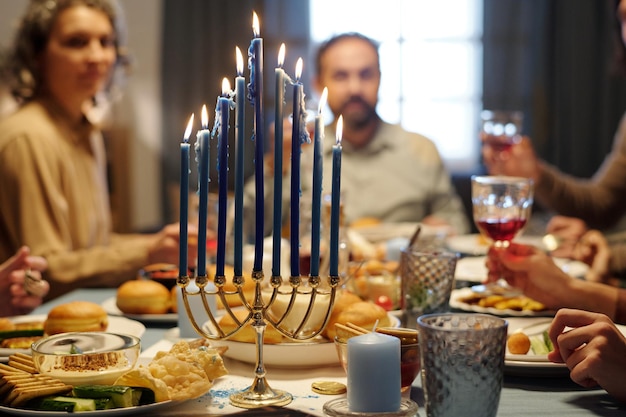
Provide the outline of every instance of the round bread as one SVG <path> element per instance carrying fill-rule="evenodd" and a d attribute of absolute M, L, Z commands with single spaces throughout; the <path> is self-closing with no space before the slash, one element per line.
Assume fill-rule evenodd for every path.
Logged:
<path fill-rule="evenodd" d="M 142 279 L 143 280 L 131 280 L 124 283 L 118 287 L 116 301 L 117 307 L 123 312 L 129 314 L 164 314 L 169 312 L 171 305 L 171 292 L 162 284 L 155 281 Z"/>
<path fill-rule="evenodd" d="M 99 305 L 91 302 L 83 301 L 74 301 L 58 305 L 50 310 L 44 325 L 44 333 L 48 335 L 69 332 L 75 332 L 106 331 L 108 327 L 108 316 L 105 310 Z"/>
<path fill-rule="evenodd" d="M 238 332 L 234 335 L 228 338 L 228 340 L 250 343 L 255 343 L 256 339 L 256 330 L 248 323 Z M 268 324 L 265 329 L 264 334 L 264 344 L 272 344 L 281 343 L 283 340 L 283 336 L 272 326 Z M 228 334 L 236 329 L 236 324 L 232 317 L 228 313 L 219 320 L 218 324 L 223 331 Z M 245 310 L 233 310 L 234 314 L 240 322 L 244 320 L 249 313 Z"/>
<path fill-rule="evenodd" d="M 334 339 L 336 332 L 335 323 L 345 324 L 349 322 L 366 329 L 372 330 L 375 325 L 382 327 L 389 327 L 391 323 L 386 310 L 383 308 L 371 302 L 365 301 L 361 301 L 349 305 L 338 314 L 331 317 L 324 331 L 324 336 L 331 340 Z"/>

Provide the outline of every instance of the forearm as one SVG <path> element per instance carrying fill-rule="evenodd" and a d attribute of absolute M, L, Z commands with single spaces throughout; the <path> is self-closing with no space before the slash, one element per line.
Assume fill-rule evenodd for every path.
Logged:
<path fill-rule="evenodd" d="M 626 294 L 622 294 L 624 291 L 614 287 L 604 284 L 576 279 L 571 279 L 563 292 L 565 299 L 563 307 L 573 308 L 602 313 L 614 320 L 621 316 L 626 319 Z"/>

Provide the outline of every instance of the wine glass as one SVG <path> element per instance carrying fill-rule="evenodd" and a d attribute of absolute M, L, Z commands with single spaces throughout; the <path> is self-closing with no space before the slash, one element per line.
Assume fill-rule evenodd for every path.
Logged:
<path fill-rule="evenodd" d="M 525 226 L 530 216 L 533 202 L 533 182 L 530 178 L 499 176 L 472 176 L 472 201 L 474 222 L 481 233 L 485 236 L 493 240 L 493 245 L 497 248 L 505 248 Z M 501 290 L 505 288 L 510 289 L 505 280 L 500 279 L 497 283 Z"/>
<path fill-rule="evenodd" d="M 482 110 L 481 115 L 482 126 L 481 135 L 482 142 L 493 148 L 495 152 L 500 153 L 504 151 L 508 151 L 513 145 L 521 141 L 521 132 L 523 120 L 523 113 L 519 111 L 489 110 Z"/>

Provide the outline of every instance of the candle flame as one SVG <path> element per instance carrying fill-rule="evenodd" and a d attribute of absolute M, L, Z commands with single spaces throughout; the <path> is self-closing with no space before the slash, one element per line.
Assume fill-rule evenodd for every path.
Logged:
<path fill-rule="evenodd" d="M 325 107 L 327 99 L 328 91 L 327 87 L 324 87 L 324 88 L 321 95 L 318 106 L 318 113 L 321 114 L 324 107 Z"/>
<path fill-rule="evenodd" d="M 284 63 L 286 52 L 286 48 L 284 43 L 282 43 L 279 49 L 278 58 L 278 65 L 281 69 Z"/>
<path fill-rule="evenodd" d="M 260 35 L 260 25 L 258 17 L 256 13 L 257 12 L 253 12 L 253 23 L 252 25 L 254 37 L 259 37 Z"/>
<path fill-rule="evenodd" d="M 229 78 L 224 77 L 222 83 L 222 95 L 226 96 L 227 95 L 229 94 L 231 90 L 230 87 L 230 83 L 228 79 Z"/>
<path fill-rule="evenodd" d="M 203 105 L 201 113 L 201 120 L 202 128 L 205 129 L 207 128 L 209 123 L 208 112 L 206 104 L 204 105 Z"/>
<path fill-rule="evenodd" d="M 337 121 L 336 130 L 336 143 L 337 145 L 341 145 L 343 130 L 343 117 L 344 116 L 340 115 Z"/>
<path fill-rule="evenodd" d="M 186 129 L 184 133 L 184 138 L 183 136 L 184 142 L 188 142 L 189 139 L 192 131 L 194 118 L 194 114 L 192 113 L 188 122 Z"/>
<path fill-rule="evenodd" d="M 243 74 L 244 66 L 243 60 L 243 56 L 239 47 L 237 45 L 236 48 L 236 59 L 237 73 L 239 77 Z"/>
<path fill-rule="evenodd" d="M 295 70 L 296 81 L 299 81 L 301 77 L 303 69 L 303 61 L 301 57 L 300 57 L 297 62 L 296 65 L 296 72 Z"/>

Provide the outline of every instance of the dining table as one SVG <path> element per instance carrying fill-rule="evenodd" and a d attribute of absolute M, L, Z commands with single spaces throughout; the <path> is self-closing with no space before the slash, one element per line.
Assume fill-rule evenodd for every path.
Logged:
<path fill-rule="evenodd" d="M 223 357 L 229 375 L 218 378 L 209 392 L 200 398 L 150 409 L 151 416 L 208 416 L 231 415 L 324 416 L 323 406 L 327 402 L 341 396 L 319 394 L 311 390 L 311 384 L 316 381 L 336 381 L 346 383 L 346 373 L 340 365 L 301 367 L 278 367 L 266 366 L 266 378 L 272 388 L 284 390 L 292 394 L 294 400 L 286 406 L 251 409 L 238 408 L 229 403 L 229 395 L 249 387 L 254 378 L 254 364 Z M 513 416 L 622 416 L 626 411 L 626 405 L 618 402 L 600 388 L 583 388 L 572 381 L 566 371 L 551 375 L 510 373 L 505 371 L 504 381 L 497 415 L 502 417 Z M 170 335 L 176 330 L 177 322 L 148 321 L 143 322 L 146 330 L 141 337 L 142 350 L 140 361 L 148 362 L 160 350 L 168 350 L 175 341 Z M 54 306 L 71 301 L 80 300 L 101 304 L 115 296 L 116 288 L 80 288 L 39 306 L 32 314 L 46 314 Z M 424 398 L 419 375 L 411 387 L 410 398 L 419 405 L 418 415 L 425 417 Z"/>

